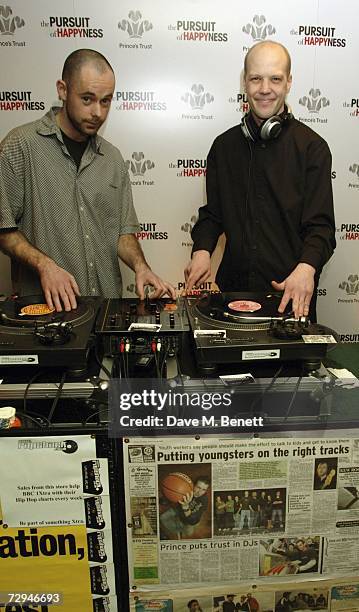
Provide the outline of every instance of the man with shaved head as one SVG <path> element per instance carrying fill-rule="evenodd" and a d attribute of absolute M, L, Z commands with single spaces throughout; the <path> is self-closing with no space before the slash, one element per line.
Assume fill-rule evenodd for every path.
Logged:
<path fill-rule="evenodd" d="M 187 292 L 208 279 L 211 274 L 211 255 L 221 234 L 225 233 L 226 243 L 223 258 L 217 273 L 216 281 L 221 291 L 283 291 L 279 309 L 281 314 L 289 303 L 296 317 L 309 315 L 312 321 L 316 320 L 316 289 L 322 268 L 331 256 L 335 247 L 335 228 L 331 180 L 331 156 L 327 143 L 311 129 L 294 118 L 286 104 L 286 97 L 290 90 L 292 82 L 290 55 L 284 45 L 271 41 L 263 41 L 253 46 L 246 55 L 244 65 L 244 83 L 250 110 L 241 123 L 217 137 L 212 146 L 207 159 L 207 205 L 200 208 L 198 220 L 192 231 L 193 244 L 192 257 L 185 271 Z"/>
<path fill-rule="evenodd" d="M 119 150 L 97 134 L 106 119 L 111 106 L 115 85 L 114 71 L 105 57 L 93 49 L 80 49 L 70 54 L 64 64 L 62 78 L 57 81 L 57 92 L 63 106 L 53 108 L 41 119 L 12 130 L 0 145 L 0 249 L 11 257 L 14 290 L 24 296 L 43 293 L 49 308 L 70 310 L 76 308 L 78 295 L 121 296 L 122 287 L 118 256 L 135 271 L 137 292 L 143 300 L 145 284 L 155 288 L 154 297 L 159 297 L 167 293 L 175 298 L 175 289 L 152 272 L 145 259 L 135 234 L 140 229 L 133 205 L 130 182 L 126 166 Z"/>

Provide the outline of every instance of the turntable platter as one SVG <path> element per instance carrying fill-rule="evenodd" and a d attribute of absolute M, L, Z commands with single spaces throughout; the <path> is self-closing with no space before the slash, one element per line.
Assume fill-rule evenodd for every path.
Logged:
<path fill-rule="evenodd" d="M 24 298 L 10 299 L 0 303 L 0 366 L 15 367 L 25 366 L 53 367 L 58 367 L 76 370 L 85 370 L 90 349 L 92 343 L 91 336 L 94 324 L 102 299 L 95 297 L 78 297 L 78 308 L 69 312 L 52 312 L 35 316 L 34 312 L 46 310 L 45 301 L 43 295 L 32 295 Z M 33 314 L 24 315 L 24 310 Z"/>
<path fill-rule="evenodd" d="M 279 315 L 278 310 L 281 299 L 280 295 L 261 293 L 246 293 L 243 297 L 235 293 L 219 293 L 217 294 L 204 294 L 199 298 L 194 307 L 197 316 L 209 321 L 215 326 L 225 326 L 231 328 L 247 330 L 250 329 L 269 329 L 272 319 L 279 316 L 287 316 L 291 313 L 289 307 L 283 315 Z"/>
<path fill-rule="evenodd" d="M 41 314 L 47 310 L 46 304 L 43 296 L 37 295 L 14 299 L 7 300 L 0 305 L 0 329 L 3 331 L 7 330 L 13 333 L 17 332 L 22 333 L 32 332 L 36 325 L 57 322 L 70 322 L 75 327 L 85 322 L 88 318 L 93 317 L 93 308 L 92 304 L 78 298 L 78 308 L 69 312 L 62 311 L 62 312 L 51 311 L 46 314 Z M 39 312 L 39 314 L 34 313 Z"/>
<path fill-rule="evenodd" d="M 190 322 L 196 354 L 197 363 L 202 367 L 214 368 L 218 364 L 233 364 L 241 362 L 282 361 L 303 361 L 312 369 L 320 364 L 320 360 L 326 355 L 328 339 L 321 343 L 314 341 L 317 334 L 325 333 L 319 325 L 313 324 L 304 316 L 299 320 L 294 318 L 290 306 L 282 314 L 277 311 L 281 300 L 281 294 L 260 292 L 254 293 L 247 292 L 206 294 L 186 297 L 186 307 Z"/>

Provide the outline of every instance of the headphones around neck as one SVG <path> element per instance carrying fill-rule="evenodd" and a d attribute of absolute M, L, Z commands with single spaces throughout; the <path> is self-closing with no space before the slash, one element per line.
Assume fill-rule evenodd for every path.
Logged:
<path fill-rule="evenodd" d="M 273 140 L 279 136 L 285 123 L 290 120 L 293 116 L 290 109 L 286 106 L 284 110 L 281 114 L 272 116 L 263 122 L 259 127 L 255 124 L 250 112 L 246 113 L 243 117 L 240 126 L 245 138 L 253 142 L 259 139 L 264 140 Z"/>

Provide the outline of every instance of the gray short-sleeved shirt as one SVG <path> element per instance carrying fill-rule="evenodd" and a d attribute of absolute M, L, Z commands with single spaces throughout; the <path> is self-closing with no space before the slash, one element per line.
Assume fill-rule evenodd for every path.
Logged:
<path fill-rule="evenodd" d="M 59 108 L 52 108 L 42 119 L 16 128 L 10 132 L 0 145 L 0 229 L 18 228 L 32 244 L 41 250 L 74 276 L 83 295 L 101 295 L 107 297 L 115 297 L 121 294 L 122 286 L 117 254 L 118 235 L 135 233 L 140 230 L 133 205 L 130 181 L 124 161 L 118 149 L 98 135 L 90 139 L 78 170 L 67 150 L 55 120 L 55 115 Z M 24 295 L 39 293 L 41 286 L 37 274 L 29 268 L 12 261 L 12 276 L 14 288 Z"/>

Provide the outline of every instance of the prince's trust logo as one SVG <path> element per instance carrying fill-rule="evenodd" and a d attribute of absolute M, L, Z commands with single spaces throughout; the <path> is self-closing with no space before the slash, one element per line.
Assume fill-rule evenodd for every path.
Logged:
<path fill-rule="evenodd" d="M 210 93 L 206 92 L 202 84 L 193 84 L 191 88 L 190 92 L 186 92 L 181 98 L 183 102 L 189 103 L 193 110 L 202 110 L 206 104 L 213 102 L 214 98 Z"/>
<path fill-rule="evenodd" d="M 205 87 L 201 84 L 192 84 L 190 91 L 187 91 L 181 98 L 182 101 L 189 105 L 192 111 L 198 110 L 202 111 L 206 105 L 211 104 L 214 100 L 214 96 L 210 93 L 205 91 Z M 202 113 L 201 114 L 197 114 L 193 115 L 186 114 L 182 114 L 182 119 L 213 119 L 213 115 L 206 115 Z"/>
<path fill-rule="evenodd" d="M 142 19 L 142 13 L 138 10 L 131 10 L 128 15 L 128 19 L 122 19 L 118 24 L 119 29 L 127 33 L 129 37 L 133 42 L 130 44 L 119 43 L 119 48 L 145 49 L 152 49 L 152 44 L 145 44 L 140 42 L 143 36 L 148 32 L 153 29 L 153 24 L 146 19 Z"/>
<path fill-rule="evenodd" d="M 184 223 L 181 227 L 181 231 L 182 231 L 190 235 L 193 228 L 198 219 L 199 218 L 195 215 L 193 215 L 190 220 L 190 222 L 188 222 Z M 192 242 L 191 245 L 192 247 Z"/>
<path fill-rule="evenodd" d="M 310 113 L 311 117 L 299 117 L 299 120 L 305 123 L 327 123 L 329 119 L 323 118 L 318 116 L 322 110 L 330 105 L 330 101 L 326 97 L 321 95 L 320 89 L 310 88 L 308 96 L 304 96 L 299 99 L 299 104 L 304 107 Z"/>
<path fill-rule="evenodd" d="M 307 108 L 310 113 L 319 113 L 322 107 L 324 108 L 330 104 L 329 100 L 325 97 L 321 97 L 321 92 L 319 89 L 315 89 L 311 88 L 309 92 L 309 97 L 305 96 L 299 99 L 299 103 Z"/>
<path fill-rule="evenodd" d="M 188 248 L 192 248 L 193 244 L 193 242 L 191 238 L 191 232 L 198 218 L 195 214 L 190 218 L 190 222 L 185 222 L 181 227 L 181 231 L 185 233 L 187 235 L 183 239 L 180 246 Z"/>
<path fill-rule="evenodd" d="M 21 17 L 17 16 L 13 16 L 12 8 L 8 6 L 0 6 L 0 35 L 7 35 L 12 36 L 16 30 L 24 26 L 26 22 Z"/>
<path fill-rule="evenodd" d="M 145 172 L 155 167 L 155 165 L 152 161 L 148 160 L 144 160 L 144 152 L 133 152 L 132 156 L 132 160 L 126 160 L 126 167 L 131 170 L 132 174 L 135 176 L 144 176 Z"/>
<path fill-rule="evenodd" d="M 354 175 L 353 179 L 357 181 L 354 183 L 349 182 L 348 187 L 351 188 L 358 189 L 359 187 L 359 164 L 355 163 L 349 166 L 349 171 Z"/>
<path fill-rule="evenodd" d="M 146 160 L 143 152 L 132 152 L 132 159 L 125 162 L 127 169 L 132 173 L 133 177 L 138 177 L 143 179 L 141 180 L 135 180 L 130 182 L 133 186 L 137 185 L 152 186 L 154 185 L 154 181 L 143 178 L 148 170 L 152 170 L 155 166 L 154 162 L 148 159 Z"/>
<path fill-rule="evenodd" d="M 143 34 L 153 28 L 152 23 L 147 20 L 142 20 L 142 14 L 138 11 L 130 11 L 128 15 L 129 19 L 128 20 L 124 19 L 119 22 L 118 27 L 123 30 L 127 32 L 130 38 L 142 38 Z"/>
<path fill-rule="evenodd" d="M 344 291 L 345 291 L 348 296 L 356 296 L 359 292 L 359 278 L 358 274 L 350 274 L 347 280 L 340 283 L 338 288 Z M 344 301 L 348 301 L 346 300 L 342 300 L 338 299 L 339 302 Z M 359 302 L 359 300 L 355 299 L 356 302 Z M 353 302 L 353 300 L 349 301 Z"/>
<path fill-rule="evenodd" d="M 26 43 L 23 41 L 18 41 L 14 39 L 14 34 L 16 34 L 18 29 L 22 28 L 25 24 L 24 19 L 18 16 L 13 16 L 13 12 L 10 6 L 6 6 L 0 5 L 0 46 L 7 47 L 25 47 Z"/>
<path fill-rule="evenodd" d="M 265 40 L 268 36 L 272 36 L 276 33 L 276 29 L 270 24 L 266 24 L 266 19 L 264 15 L 255 15 L 253 19 L 252 23 L 248 23 L 247 25 L 243 26 L 242 31 L 252 37 L 253 42 L 257 42 Z"/>

